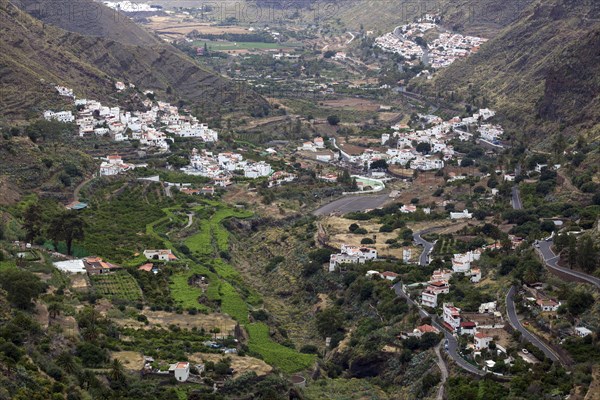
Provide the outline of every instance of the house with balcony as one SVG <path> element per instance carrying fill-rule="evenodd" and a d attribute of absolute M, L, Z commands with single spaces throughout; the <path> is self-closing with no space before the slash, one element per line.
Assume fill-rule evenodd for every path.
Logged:
<path fill-rule="evenodd" d="M 443 317 L 444 325 L 449 329 L 454 332 L 458 331 L 460 327 L 461 319 L 460 312 L 460 308 L 454 307 L 453 303 L 443 303 Z"/>

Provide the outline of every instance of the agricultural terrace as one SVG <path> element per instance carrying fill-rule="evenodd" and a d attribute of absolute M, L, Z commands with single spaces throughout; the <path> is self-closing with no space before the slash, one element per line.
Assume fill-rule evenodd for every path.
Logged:
<path fill-rule="evenodd" d="M 302 354 L 290 348 L 274 342 L 270 338 L 268 326 L 262 323 L 254 323 L 246 325 L 250 339 L 248 344 L 249 350 L 260 354 L 266 362 L 277 367 L 287 373 L 291 373 L 306 369 L 311 367 L 315 360 L 315 355 L 307 354 Z"/>
<path fill-rule="evenodd" d="M 275 342 L 269 337 L 269 327 L 261 323 L 248 323 L 249 305 L 258 305 L 261 301 L 260 297 L 254 292 L 245 287 L 238 271 L 220 257 L 221 252 L 227 252 L 229 245 L 229 233 L 223 225 L 224 220 L 231 217 L 246 218 L 252 216 L 251 212 L 226 208 L 216 202 L 206 202 L 203 206 L 196 208 L 199 231 L 184 241 L 189 250 L 190 264 L 188 270 L 172 274 L 170 288 L 173 299 L 185 309 L 195 308 L 206 311 L 219 309 L 230 316 L 247 329 L 250 337 L 249 346 L 251 351 L 261 355 L 266 362 L 286 372 L 294 372 L 306 369 L 314 363 L 315 356 L 303 354 Z M 208 281 L 208 286 L 204 288 L 190 286 L 190 280 L 197 275 L 205 276 Z M 211 215 L 207 206 L 212 206 L 216 209 Z"/>
<path fill-rule="evenodd" d="M 92 275 L 90 278 L 97 293 L 109 298 L 126 300 L 131 301 L 137 301 L 142 299 L 142 291 L 134 278 L 126 271 L 119 271 L 112 274 Z"/>
<path fill-rule="evenodd" d="M 229 232 L 223 227 L 222 223 L 225 219 L 233 217 L 242 218 L 250 217 L 252 213 L 248 211 L 239 210 L 235 210 L 228 208 L 219 208 L 211 216 L 201 220 L 199 226 L 199 232 L 187 239 L 185 243 L 193 254 L 200 256 L 209 256 L 214 254 L 215 250 L 222 251 L 227 251 L 229 240 Z M 205 211 L 196 209 L 196 211 Z"/>

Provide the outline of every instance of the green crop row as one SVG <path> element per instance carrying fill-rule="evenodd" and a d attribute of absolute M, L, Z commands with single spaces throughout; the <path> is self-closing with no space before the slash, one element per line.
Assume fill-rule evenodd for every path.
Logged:
<path fill-rule="evenodd" d="M 246 326 L 250 339 L 248 344 L 250 351 L 260 354 L 267 363 L 274 366 L 287 373 L 293 373 L 310 368 L 314 363 L 315 359 L 315 355 L 305 354 L 300 353 L 293 349 L 284 346 L 275 342 L 270 338 L 268 326 L 262 323 L 253 323 Z"/>

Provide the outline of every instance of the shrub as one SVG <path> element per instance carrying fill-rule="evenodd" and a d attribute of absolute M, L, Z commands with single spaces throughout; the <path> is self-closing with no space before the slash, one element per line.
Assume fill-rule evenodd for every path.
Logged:
<path fill-rule="evenodd" d="M 369 238 L 364 238 L 361 240 L 361 244 L 373 244 L 375 243 L 373 239 Z"/>
<path fill-rule="evenodd" d="M 340 120 L 339 116 L 335 115 L 331 115 L 327 117 L 327 121 L 329 124 L 334 126 L 339 124 Z"/>
<path fill-rule="evenodd" d="M 382 225 L 379 230 L 379 232 L 392 232 L 394 229 L 394 227 L 386 224 L 387 225 Z"/>
<path fill-rule="evenodd" d="M 314 345 L 305 345 L 301 347 L 300 351 L 301 353 L 310 354 L 318 354 L 318 348 Z"/>

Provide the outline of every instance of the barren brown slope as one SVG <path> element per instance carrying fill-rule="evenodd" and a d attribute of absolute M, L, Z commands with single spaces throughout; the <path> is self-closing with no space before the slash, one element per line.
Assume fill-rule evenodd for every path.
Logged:
<path fill-rule="evenodd" d="M 100 37 L 120 42 L 124 44 L 133 45 L 151 46 L 159 44 L 160 40 L 136 24 L 123 14 L 107 7 L 103 3 L 90 0 L 11 0 L 12 3 L 36 18 L 46 23 L 74 33 L 78 33 L 82 35 Z"/>
<path fill-rule="evenodd" d="M 6 0 L 0 0 L 0 32 L 2 36 L 0 43 L 0 117 L 8 118 L 38 115 L 40 111 L 60 101 L 49 83 L 61 84 L 73 88 L 77 95 L 107 101 L 114 95 L 114 80 L 121 80 L 136 84 L 139 88 L 154 90 L 163 98 L 172 101 L 182 100 L 209 113 L 233 110 L 243 110 L 252 107 L 267 107 L 267 102 L 253 92 L 205 69 L 201 65 L 170 45 L 161 43 L 153 44 L 151 39 L 146 45 L 137 46 L 96 36 L 86 36 L 66 31 L 32 17 Z M 137 31 L 137 38 L 152 37 L 143 31 Z M 123 32 L 131 31 L 127 27 Z"/>

